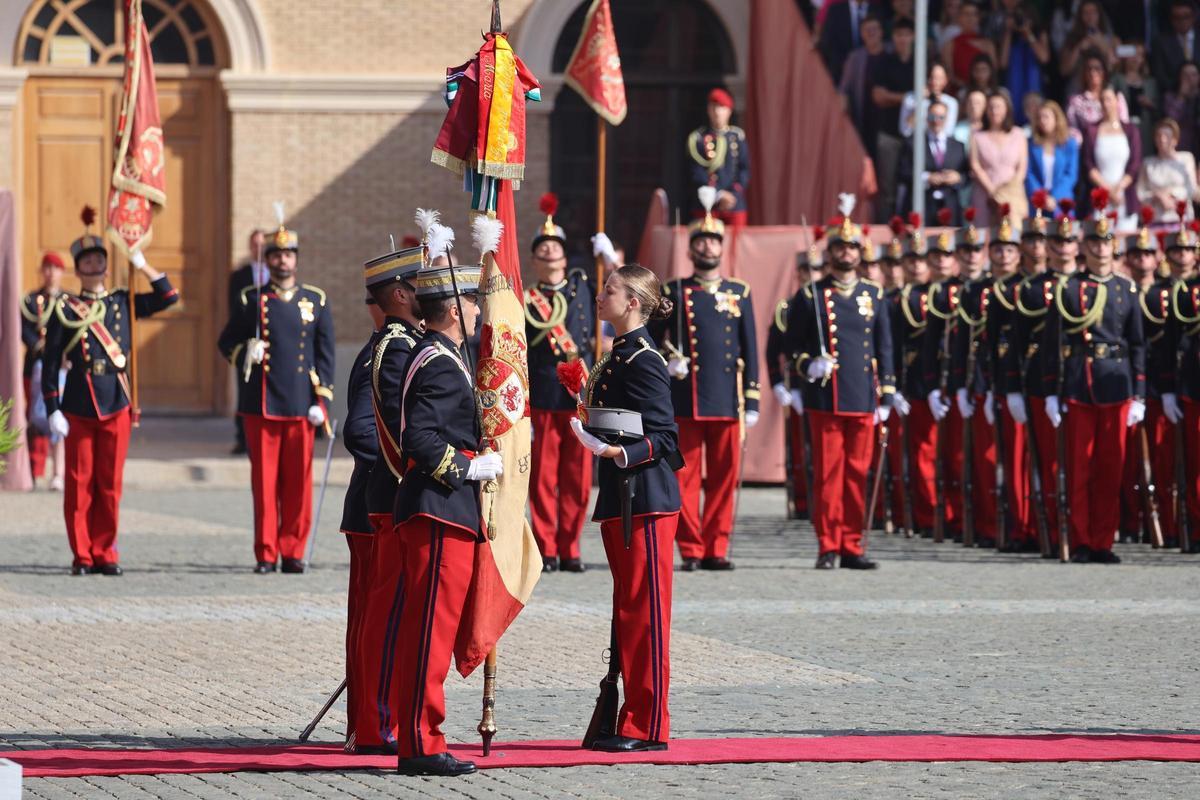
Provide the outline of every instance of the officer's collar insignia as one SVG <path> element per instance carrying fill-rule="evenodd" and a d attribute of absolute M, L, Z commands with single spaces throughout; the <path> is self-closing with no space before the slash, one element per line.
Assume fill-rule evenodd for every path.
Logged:
<path fill-rule="evenodd" d="M 284 289 L 278 286 L 273 284 L 272 287 L 276 295 L 285 302 L 290 302 L 295 295 L 298 287 L 293 287 L 288 289 Z"/>

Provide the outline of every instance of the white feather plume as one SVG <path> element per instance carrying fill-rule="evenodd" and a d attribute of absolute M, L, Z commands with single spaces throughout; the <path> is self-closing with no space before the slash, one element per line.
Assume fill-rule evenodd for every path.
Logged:
<path fill-rule="evenodd" d="M 285 223 L 285 208 L 284 201 L 280 200 L 273 201 L 274 212 L 280 227 L 283 227 Z"/>
<path fill-rule="evenodd" d="M 712 186 L 702 186 L 698 188 L 698 196 L 701 204 L 707 212 L 711 212 L 717 198 L 717 189 Z"/>
<path fill-rule="evenodd" d="M 414 219 L 416 224 L 422 233 L 422 239 L 427 238 L 430 228 L 439 222 L 440 218 L 440 212 L 434 209 L 428 209 L 418 208 L 415 213 Z"/>
<path fill-rule="evenodd" d="M 483 215 L 478 215 L 472 222 L 472 237 L 475 247 L 480 253 L 482 257 L 489 253 L 495 253 L 498 249 L 503 231 L 503 221 Z"/>
<path fill-rule="evenodd" d="M 429 227 L 427 234 L 428 260 L 432 261 L 440 256 L 446 255 L 451 248 L 455 238 L 455 232 L 447 226 L 434 222 Z"/>
<path fill-rule="evenodd" d="M 838 196 L 838 207 L 841 214 L 845 217 L 850 217 L 856 205 L 856 195 L 852 193 L 840 193 Z"/>

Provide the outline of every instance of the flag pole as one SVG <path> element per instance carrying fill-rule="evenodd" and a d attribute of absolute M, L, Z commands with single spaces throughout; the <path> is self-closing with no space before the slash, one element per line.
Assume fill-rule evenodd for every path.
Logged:
<path fill-rule="evenodd" d="M 605 231 L 606 192 L 606 164 L 607 124 L 603 117 L 597 114 L 597 197 L 596 230 L 598 234 Z M 596 255 L 595 260 L 596 280 L 595 289 L 597 296 L 602 289 L 604 281 L 604 255 Z M 598 363 L 602 354 L 602 326 L 597 324 L 595 330 L 594 363 Z"/>
<path fill-rule="evenodd" d="M 132 259 L 128 259 L 128 277 L 127 284 L 129 311 L 129 327 L 130 339 L 129 366 L 131 421 L 133 427 L 140 427 L 140 408 L 138 396 L 138 378 L 139 374 L 138 365 L 136 290 L 135 280 L 136 272 Z"/>

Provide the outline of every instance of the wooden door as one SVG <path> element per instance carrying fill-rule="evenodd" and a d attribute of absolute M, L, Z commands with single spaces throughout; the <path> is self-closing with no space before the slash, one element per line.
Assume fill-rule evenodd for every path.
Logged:
<path fill-rule="evenodd" d="M 227 217 L 225 170 L 214 167 L 226 163 L 223 99 L 215 79 L 160 79 L 157 85 L 166 146 L 167 204 L 154 220 L 153 240 L 145 253 L 150 264 L 167 274 L 182 300 L 166 313 L 138 325 L 140 405 L 148 413 L 209 413 L 219 410 L 217 366 L 213 356 L 219 303 L 218 268 L 228 250 L 223 222 Z M 69 257 L 69 243 L 83 233 L 78 214 L 85 203 L 98 209 L 102 220 L 110 186 L 115 120 L 121 87 L 120 79 L 105 77 L 33 77 L 27 81 L 23 100 L 24 130 L 23 274 L 25 287 L 37 286 L 36 270 L 41 252 L 55 250 Z M 110 287 L 127 283 L 127 261 L 117 256 L 110 265 Z M 69 270 L 64 283 L 69 290 L 78 286 Z M 139 279 L 139 291 L 147 291 L 144 280 Z"/>

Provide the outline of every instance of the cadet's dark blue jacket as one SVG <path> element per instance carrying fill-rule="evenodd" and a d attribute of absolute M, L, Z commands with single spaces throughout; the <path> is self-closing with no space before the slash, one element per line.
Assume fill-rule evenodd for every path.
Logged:
<path fill-rule="evenodd" d="M 347 388 L 347 399 L 348 407 L 346 421 L 342 428 L 344 445 L 353 457 L 354 466 L 345 497 L 340 531 L 345 533 L 368 534 L 373 532 L 367 515 L 366 494 L 370 472 L 378 454 L 378 444 L 371 400 L 370 367 L 373 345 L 380 332 L 375 332 L 357 355 L 352 365 Z"/>

